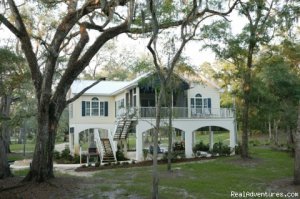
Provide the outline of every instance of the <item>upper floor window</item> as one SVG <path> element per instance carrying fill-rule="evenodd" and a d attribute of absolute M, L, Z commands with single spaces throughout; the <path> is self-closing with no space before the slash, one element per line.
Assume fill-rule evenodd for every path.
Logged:
<path fill-rule="evenodd" d="M 194 98 L 191 98 L 191 108 L 195 108 L 199 109 L 202 108 L 202 95 L 198 93 L 199 94 L 196 94 Z"/>
<path fill-rule="evenodd" d="M 211 98 L 203 98 L 201 94 L 199 93 L 197 94 L 196 94 L 194 98 L 191 98 L 191 105 L 192 115 L 207 114 L 211 114 Z"/>
<path fill-rule="evenodd" d="M 97 98 L 95 97 L 90 101 L 82 101 L 82 116 L 108 116 L 108 101 L 101 101 Z"/>
<path fill-rule="evenodd" d="M 91 115 L 94 116 L 98 116 L 99 114 L 99 99 L 95 97 L 93 99 L 92 97 L 91 105 L 92 103 L 91 111 Z"/>

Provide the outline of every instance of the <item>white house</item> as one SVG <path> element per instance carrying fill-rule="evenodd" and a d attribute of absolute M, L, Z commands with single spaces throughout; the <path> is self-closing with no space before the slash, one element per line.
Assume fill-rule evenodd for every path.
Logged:
<path fill-rule="evenodd" d="M 136 144 L 136 160 L 143 160 L 143 134 L 155 126 L 155 101 L 159 80 L 156 73 L 147 73 L 131 81 L 102 81 L 88 90 L 79 98 L 70 105 L 69 110 L 69 117 L 70 135 L 69 144 L 71 152 L 75 154 L 79 154 L 79 134 L 88 129 L 91 134 L 102 161 L 115 160 L 115 156 L 117 144 L 127 139 L 129 130 L 135 132 Z M 220 108 L 220 89 L 212 83 L 208 81 L 199 83 L 188 82 L 176 75 L 174 86 L 172 101 L 173 107 L 173 127 L 183 133 L 186 157 L 192 157 L 193 153 L 192 148 L 194 144 L 194 133 L 198 128 L 215 126 L 229 130 L 230 147 L 235 147 L 236 143 L 236 138 L 234 112 L 230 109 Z M 69 97 L 72 97 L 94 82 L 95 81 L 78 80 L 73 83 L 69 92 Z M 161 125 L 165 125 L 164 116 L 167 116 L 167 109 L 163 107 L 161 110 L 163 118 Z M 211 132 L 211 137 L 210 142 L 213 143 L 213 132 Z"/>

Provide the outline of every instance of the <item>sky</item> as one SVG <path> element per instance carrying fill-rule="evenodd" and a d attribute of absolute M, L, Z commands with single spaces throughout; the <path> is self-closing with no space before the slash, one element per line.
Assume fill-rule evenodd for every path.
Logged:
<path fill-rule="evenodd" d="M 200 51 L 201 47 L 201 43 L 198 41 L 190 41 L 185 47 L 183 52 L 183 56 L 187 57 L 189 61 L 190 64 L 195 67 L 198 67 L 205 62 L 214 62 L 216 59 L 214 54 L 211 50 L 207 49 Z M 129 49 L 129 51 L 131 51 L 135 52 L 137 56 L 143 56 L 147 55 L 151 57 L 150 53 L 149 52 L 146 47 L 149 40 L 149 38 L 145 39 L 140 39 L 134 40 L 127 37 L 126 34 L 122 34 L 115 39 L 117 46 L 121 49 Z M 241 28 L 241 17 L 237 16 L 237 14 L 233 13 L 229 19 L 232 21 L 233 33 L 237 33 L 240 32 Z M 0 28 L 1 35 L 0 38 L 0 44 L 3 44 L 3 41 L 6 41 L 6 39 L 14 39 L 14 36 L 5 29 L 3 25 L 1 25 Z M 92 33 L 89 35 L 93 35 Z"/>
<path fill-rule="evenodd" d="M 201 50 L 201 45 L 204 44 L 198 41 L 190 41 L 185 47 L 182 55 L 188 58 L 191 65 L 195 67 L 198 67 L 205 62 L 209 62 L 212 63 L 216 61 L 216 59 L 215 55 L 213 51 L 209 49 Z M 151 56 L 148 50 L 147 49 L 147 44 L 149 40 L 149 38 L 145 39 L 138 39 L 134 40 L 127 37 L 126 34 L 121 34 L 116 40 L 117 45 L 121 48 L 125 48 L 130 49 L 131 52 L 133 48 L 137 55 L 146 55 L 144 54 Z M 241 24 L 245 23 L 244 22 L 242 17 L 237 15 L 237 13 L 232 13 L 230 17 L 228 19 L 231 21 L 232 31 L 233 34 L 237 34 L 241 32 L 242 28 Z"/>

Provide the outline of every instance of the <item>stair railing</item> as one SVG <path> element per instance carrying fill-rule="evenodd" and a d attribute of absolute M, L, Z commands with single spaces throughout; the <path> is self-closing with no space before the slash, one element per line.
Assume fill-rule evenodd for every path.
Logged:
<path fill-rule="evenodd" d="M 96 133 L 94 131 L 94 141 L 96 142 L 96 146 L 98 149 L 101 162 L 103 161 L 103 157 L 105 152 L 101 142 L 101 138 L 100 137 L 98 129 Z"/>
<path fill-rule="evenodd" d="M 116 148 L 115 143 L 113 140 L 113 135 L 114 137 L 113 132 L 112 134 L 110 130 L 108 133 L 108 138 L 111 145 L 112 150 L 115 162 L 116 160 L 117 162 L 116 155 L 116 150 L 117 152 Z"/>

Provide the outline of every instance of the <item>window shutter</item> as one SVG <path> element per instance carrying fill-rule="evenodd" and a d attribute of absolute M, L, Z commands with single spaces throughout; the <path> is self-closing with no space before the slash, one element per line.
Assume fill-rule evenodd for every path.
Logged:
<path fill-rule="evenodd" d="M 211 98 L 208 98 L 208 108 L 211 108 Z"/>
<path fill-rule="evenodd" d="M 82 116 L 85 116 L 85 101 L 82 101 Z"/>
<path fill-rule="evenodd" d="M 105 116 L 108 116 L 108 102 L 106 100 L 105 104 L 104 109 L 105 107 Z"/>
<path fill-rule="evenodd" d="M 191 98 L 191 108 L 195 107 L 194 106 L 194 98 Z"/>

